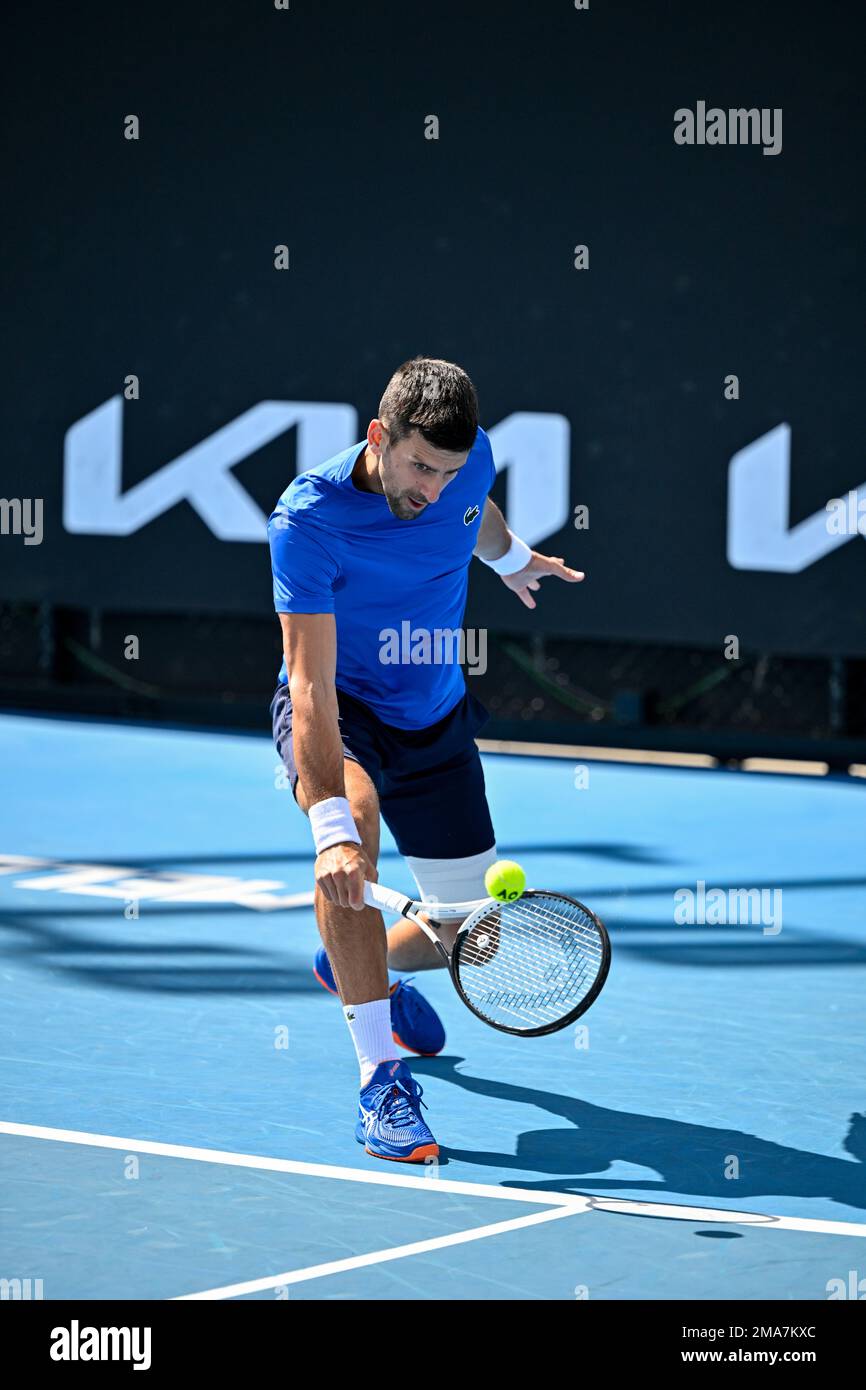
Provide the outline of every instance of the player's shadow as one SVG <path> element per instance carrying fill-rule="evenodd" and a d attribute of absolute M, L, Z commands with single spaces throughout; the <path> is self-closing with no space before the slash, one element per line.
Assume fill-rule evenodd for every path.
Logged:
<path fill-rule="evenodd" d="M 529 1105 L 568 1121 L 570 1128 L 528 1130 L 517 1136 L 516 1153 L 443 1148 L 444 1157 L 485 1167 L 548 1174 L 555 1180 L 504 1182 L 505 1186 L 568 1192 L 635 1190 L 729 1200 L 765 1196 L 825 1197 L 853 1208 L 866 1206 L 866 1115 L 852 1115 L 843 1147 L 857 1163 L 768 1141 L 742 1131 L 701 1125 L 652 1115 L 611 1109 L 570 1096 L 468 1075 L 457 1070 L 460 1057 L 412 1058 L 412 1074 L 425 1074 L 454 1084 L 475 1095 Z M 641 1177 L 610 1179 L 597 1177 L 617 1161 L 652 1169 L 660 1175 L 656 1180 Z M 738 1163 L 738 1178 L 725 1178 L 734 1158 Z"/>
<path fill-rule="evenodd" d="M 3 941 L 3 956 L 8 960 L 15 958 L 56 977 L 61 970 L 68 977 L 88 985 L 149 993 L 171 993 L 282 996 L 289 994 L 324 995 L 306 959 L 296 964 L 282 952 L 269 951 L 246 944 L 237 946 L 192 939 L 149 942 L 122 932 L 116 906 L 110 914 L 117 929 L 113 936 L 94 939 L 52 922 L 47 913 L 44 920 L 24 914 L 0 915 L 0 937 Z M 104 908 L 96 913 L 82 908 L 81 916 L 109 916 Z M 11 929 L 15 937 L 6 941 L 3 932 Z"/>
<path fill-rule="evenodd" d="M 643 918 L 628 918 L 613 912 L 606 915 L 602 914 L 614 942 L 616 953 L 667 965 L 721 968 L 790 966 L 813 968 L 817 966 L 838 966 L 861 967 L 866 964 L 866 943 L 840 937 L 834 939 L 825 928 L 786 925 L 778 935 L 766 934 L 760 923 L 709 925 L 675 925 L 669 921 Z"/>

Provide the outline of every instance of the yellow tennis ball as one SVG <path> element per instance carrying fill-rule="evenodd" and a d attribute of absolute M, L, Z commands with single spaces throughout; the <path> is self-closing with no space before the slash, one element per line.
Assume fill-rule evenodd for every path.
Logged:
<path fill-rule="evenodd" d="M 485 886 L 490 896 L 498 901 L 510 902 L 520 898 L 526 888 L 526 875 L 521 866 L 514 861 L 501 859 L 489 867 L 485 874 Z"/>

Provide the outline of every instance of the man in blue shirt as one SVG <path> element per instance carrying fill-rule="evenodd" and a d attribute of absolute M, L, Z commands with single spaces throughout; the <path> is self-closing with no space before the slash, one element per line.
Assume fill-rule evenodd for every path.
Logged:
<path fill-rule="evenodd" d="M 361 1092 L 356 1137 L 374 1157 L 416 1162 L 439 1153 L 435 1139 L 420 1113 L 420 1090 L 394 1044 L 428 1055 L 442 1050 L 445 1030 L 429 1003 L 405 980 L 389 989 L 388 971 L 417 971 L 442 965 L 441 958 L 417 926 L 403 918 L 386 934 L 380 912 L 363 904 L 364 880 L 376 881 L 381 813 L 416 879 L 420 897 L 446 902 L 485 897 L 484 873 L 498 857 L 475 737 L 488 715 L 468 689 L 451 645 L 436 634 L 457 634 L 463 621 L 471 557 L 476 553 L 530 609 L 544 575 L 575 582 L 584 577 L 557 558 L 540 556 L 512 534 L 488 494 L 497 476 L 488 437 L 478 426 L 477 394 L 467 374 L 453 363 L 420 357 L 402 365 L 390 380 L 364 441 L 297 477 L 282 495 L 269 521 L 275 605 L 283 630 L 284 659 L 272 708 L 275 743 L 288 772 L 296 801 L 309 818 L 315 842 L 316 915 L 323 943 L 315 964 L 317 979 L 341 999 L 361 1068 Z M 460 924 L 454 920 L 441 933 L 449 947 Z"/>

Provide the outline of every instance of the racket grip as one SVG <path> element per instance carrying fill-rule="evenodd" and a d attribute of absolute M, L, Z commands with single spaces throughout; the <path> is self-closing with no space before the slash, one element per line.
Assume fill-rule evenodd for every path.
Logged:
<path fill-rule="evenodd" d="M 367 905 L 387 911 L 399 916 L 403 915 L 406 909 L 412 906 L 412 900 L 401 894 L 377 884 L 365 880 L 364 891 L 364 898 Z"/>

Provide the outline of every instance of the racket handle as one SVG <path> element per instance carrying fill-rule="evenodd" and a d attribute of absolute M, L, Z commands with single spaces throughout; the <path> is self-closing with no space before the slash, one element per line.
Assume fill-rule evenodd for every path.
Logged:
<path fill-rule="evenodd" d="M 377 884 L 366 881 L 364 887 L 364 897 L 366 905 L 388 911 L 398 916 L 404 915 L 407 909 L 412 907 L 412 900 L 404 895 Z"/>

